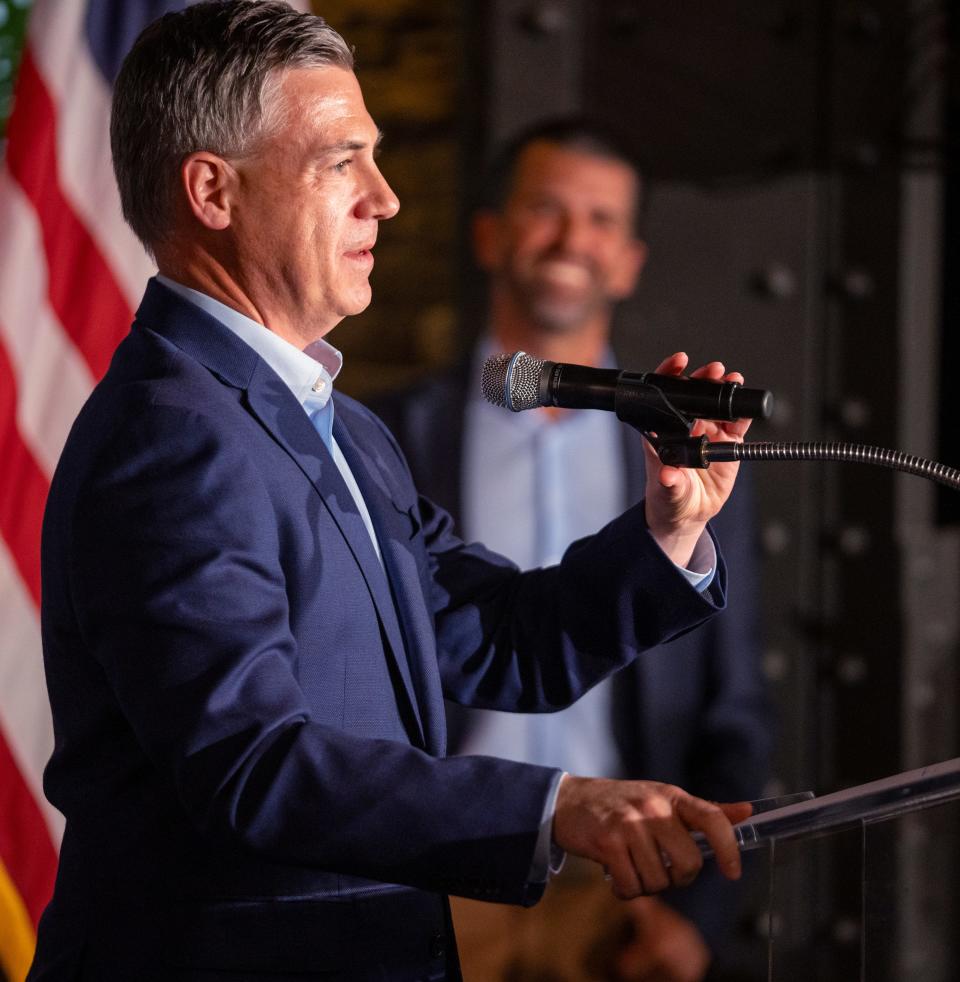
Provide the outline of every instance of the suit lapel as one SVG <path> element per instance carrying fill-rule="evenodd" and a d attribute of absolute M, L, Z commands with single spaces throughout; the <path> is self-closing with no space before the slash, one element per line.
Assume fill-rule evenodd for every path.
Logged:
<path fill-rule="evenodd" d="M 420 531 L 414 501 L 404 502 L 387 477 L 386 464 L 374 460 L 352 437 L 340 411 L 335 417 L 334 436 L 354 475 L 373 522 L 387 575 L 384 585 L 391 608 L 399 616 L 403 642 L 400 652 L 406 654 L 404 665 L 416 696 L 415 703 L 420 709 L 419 717 L 428 751 L 437 754 L 442 752 L 445 742 L 442 688 L 433 655 L 434 626 L 423 600 L 423 590 L 410 540 Z"/>
<path fill-rule="evenodd" d="M 362 518 L 347 486 L 312 424 L 287 387 L 264 362 L 259 361 L 250 380 L 248 395 L 250 409 L 290 455 L 317 490 L 348 545 L 363 575 L 377 610 L 387 643 L 388 655 L 392 660 L 417 727 L 417 738 L 423 745 L 424 737 L 415 687 L 405 653 L 402 635 L 389 585 Z M 356 467 L 347 457 L 372 517 L 374 512 Z M 377 531 L 382 550 L 383 536 Z"/>

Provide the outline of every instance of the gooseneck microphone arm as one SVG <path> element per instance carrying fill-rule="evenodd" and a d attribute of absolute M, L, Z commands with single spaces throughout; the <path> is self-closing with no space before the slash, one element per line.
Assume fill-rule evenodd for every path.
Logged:
<path fill-rule="evenodd" d="M 772 410 L 772 394 L 766 390 L 748 389 L 735 383 L 619 371 L 543 361 L 521 352 L 491 356 L 484 363 L 481 382 L 484 397 L 491 403 L 515 411 L 545 406 L 614 410 L 619 418 L 640 430 L 653 446 L 662 462 L 674 466 L 706 468 L 713 462 L 752 460 L 816 460 L 866 463 L 918 476 L 960 491 L 960 471 L 943 464 L 893 450 L 848 443 L 709 442 L 706 437 L 689 436 L 694 419 L 726 420 L 768 418 Z"/>
<path fill-rule="evenodd" d="M 960 490 L 960 471 L 935 461 L 890 449 L 843 442 L 710 442 L 703 437 L 682 441 L 652 441 L 662 462 L 676 466 L 708 468 L 711 462 L 774 460 L 804 460 L 839 461 L 870 464 L 925 478 L 956 490 Z"/>

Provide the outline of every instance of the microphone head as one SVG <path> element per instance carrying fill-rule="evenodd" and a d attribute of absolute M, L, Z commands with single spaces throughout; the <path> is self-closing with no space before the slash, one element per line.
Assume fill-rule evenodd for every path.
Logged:
<path fill-rule="evenodd" d="M 541 406 L 539 394 L 541 377 L 545 362 L 521 351 L 510 354 L 498 354 L 487 358 L 482 368 L 481 387 L 484 398 L 492 404 L 516 412 Z"/>

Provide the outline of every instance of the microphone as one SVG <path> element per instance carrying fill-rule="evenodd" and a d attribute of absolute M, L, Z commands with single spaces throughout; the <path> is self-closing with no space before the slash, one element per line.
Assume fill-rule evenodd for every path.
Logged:
<path fill-rule="evenodd" d="M 642 403 L 653 388 L 658 399 L 662 397 L 678 412 L 693 418 L 726 421 L 748 418 L 768 419 L 773 409 L 773 394 L 766 390 L 746 388 L 738 383 L 597 368 L 542 360 L 519 351 L 489 357 L 482 368 L 481 385 L 484 398 L 495 405 L 517 412 L 543 406 L 614 411 L 623 418 L 621 407 L 629 403 Z"/>

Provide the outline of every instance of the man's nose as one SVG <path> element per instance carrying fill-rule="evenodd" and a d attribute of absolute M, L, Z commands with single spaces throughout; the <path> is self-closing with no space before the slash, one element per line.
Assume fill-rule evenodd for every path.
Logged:
<path fill-rule="evenodd" d="M 400 207 L 398 198 L 378 168 L 375 168 L 371 180 L 371 185 L 360 204 L 360 217 L 381 220 L 392 218 L 396 215 Z"/>
<path fill-rule="evenodd" d="M 558 224 L 556 238 L 557 244 L 562 246 L 565 251 L 576 253 L 588 248 L 590 231 L 589 224 L 581 218 L 573 214 L 565 213 Z"/>

